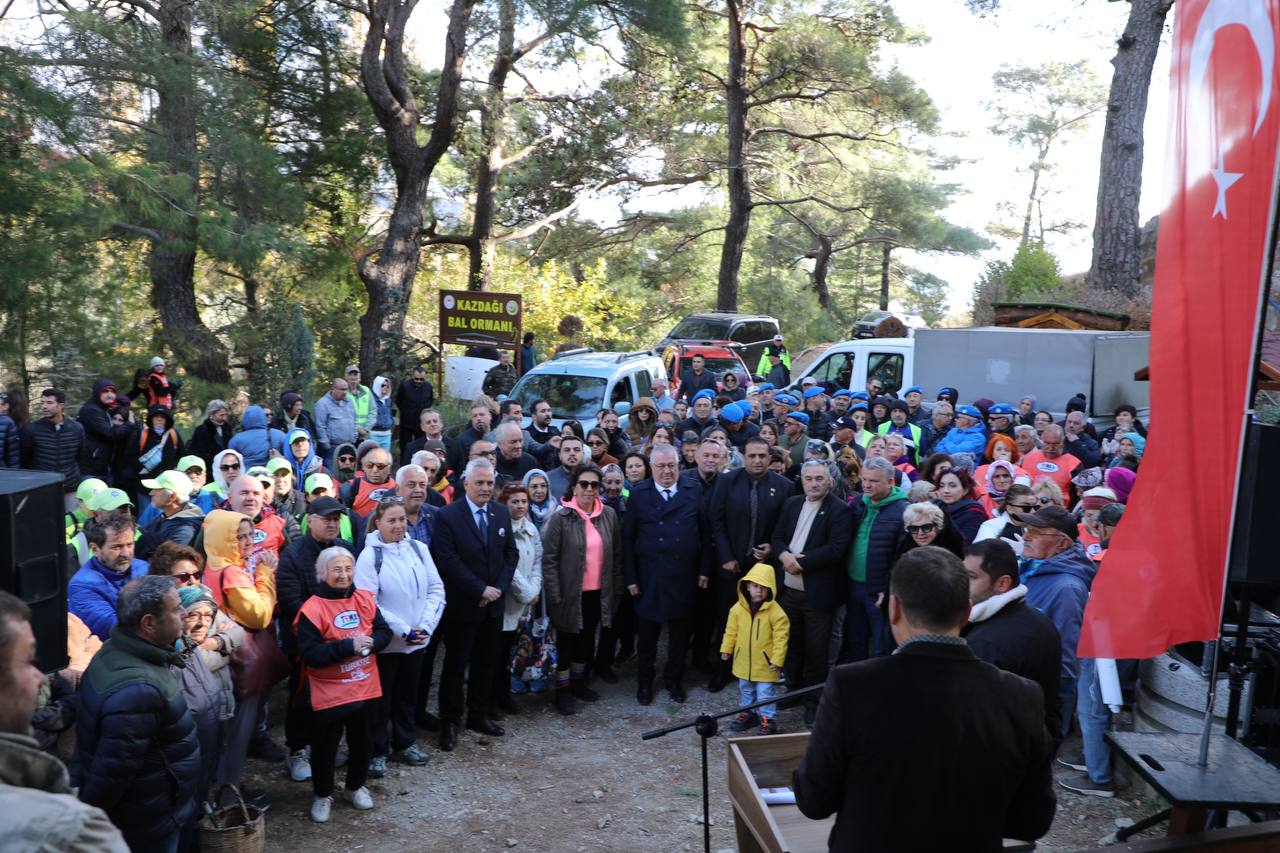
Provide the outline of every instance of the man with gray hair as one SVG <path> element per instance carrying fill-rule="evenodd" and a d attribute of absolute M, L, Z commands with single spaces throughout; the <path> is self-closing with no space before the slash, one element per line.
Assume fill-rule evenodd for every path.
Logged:
<path fill-rule="evenodd" d="M 426 503 L 431 487 L 431 478 L 423 467 L 415 464 L 401 466 L 395 474 L 396 493 L 403 501 L 407 519 L 407 536 L 429 547 L 436 516 L 440 508 Z"/>
<path fill-rule="evenodd" d="M 116 623 L 116 606 L 119 592 L 130 580 L 147 575 L 147 563 L 134 557 L 136 523 L 128 512 L 113 511 L 87 524 L 85 531 L 92 557 L 72 576 L 68 585 L 67 596 L 69 611 L 83 621 L 93 635 L 105 640 Z"/>
<path fill-rule="evenodd" d="M 462 722 L 464 675 L 470 667 L 466 700 L 466 728 L 490 736 L 502 736 L 505 730 L 492 721 L 489 706 L 492 695 L 493 671 L 497 662 L 504 610 L 500 602 L 513 576 L 520 557 L 506 507 L 494 501 L 495 468 L 491 461 L 479 457 L 468 462 L 463 474 L 464 495 L 436 513 L 430 550 L 445 586 L 447 600 L 442 632 L 446 655 L 441 676 L 440 707 L 441 728 L 440 748 L 451 752 L 456 746 L 459 726 Z"/>
<path fill-rule="evenodd" d="M 202 766 L 194 720 L 172 667 L 184 667 L 184 662 L 173 646 L 184 630 L 184 612 L 172 577 L 148 575 L 125 584 L 116 602 L 118 623 L 85 672 L 80 684 L 76 729 L 79 799 L 104 810 L 133 850 L 178 851 L 180 836 L 193 831 L 197 813 L 195 797 Z"/>
<path fill-rule="evenodd" d="M 849 660 L 859 661 L 868 657 L 868 643 L 871 656 L 879 657 L 889 653 L 891 640 L 884 610 L 892 568 L 906 544 L 903 526 L 903 514 L 908 504 L 906 493 L 896 485 L 896 470 L 891 462 L 880 457 L 866 459 L 861 470 L 862 497 L 851 505 L 856 531 L 847 561 L 848 599 L 845 633 Z"/>
<path fill-rule="evenodd" d="M 780 603 L 790 622 L 792 639 L 785 666 L 789 689 L 797 689 L 823 683 L 828 673 L 835 612 L 846 596 L 844 570 L 853 536 L 853 516 L 849 507 L 832 493 L 833 483 L 827 463 L 817 459 L 805 461 L 799 476 L 805 494 L 789 497 L 773 531 L 772 550 L 778 555 Z M 805 696 L 805 725 L 812 726 L 818 703 L 818 696 Z"/>
<path fill-rule="evenodd" d="M 522 428 L 519 421 L 511 419 L 500 423 L 494 433 L 497 450 L 496 472 L 498 476 L 497 489 L 510 482 L 520 483 L 527 472 L 538 467 L 538 461 L 533 455 L 525 451 L 524 445 L 528 435 Z"/>

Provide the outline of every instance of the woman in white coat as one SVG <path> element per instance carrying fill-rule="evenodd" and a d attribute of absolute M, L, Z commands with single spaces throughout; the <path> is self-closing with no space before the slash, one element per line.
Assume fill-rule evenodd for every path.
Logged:
<path fill-rule="evenodd" d="M 430 757 L 416 746 L 414 708 L 422 667 L 421 656 L 440 622 L 445 606 L 445 590 L 428 547 L 406 536 L 407 518 L 401 497 L 383 497 L 369 517 L 367 538 L 355 568 L 355 588 L 371 591 L 394 636 L 389 645 L 377 656 L 382 695 L 373 713 L 373 754 L 368 775 L 376 779 L 385 775 L 387 758 L 416 767 L 426 764 Z"/>
<path fill-rule="evenodd" d="M 540 680 L 527 685 L 519 675 L 509 673 L 507 668 L 511 650 L 517 638 L 517 629 L 521 618 L 528 608 L 539 600 L 542 586 L 542 542 L 537 525 L 530 513 L 530 493 L 527 487 L 519 483 L 505 485 L 497 500 L 508 508 L 512 522 L 512 530 L 519 553 L 519 560 L 510 586 L 504 598 L 503 641 L 500 645 L 501 656 L 496 673 L 492 705 L 507 713 L 518 713 L 519 709 L 512 697 L 512 693 L 541 692 L 543 686 Z"/>

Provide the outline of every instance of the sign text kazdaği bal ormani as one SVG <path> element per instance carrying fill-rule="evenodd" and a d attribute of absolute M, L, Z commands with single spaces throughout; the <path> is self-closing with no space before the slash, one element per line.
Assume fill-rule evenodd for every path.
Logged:
<path fill-rule="evenodd" d="M 495 293 L 481 293 L 445 290 L 440 292 L 440 334 L 442 342 L 514 347 L 520 342 L 522 311 L 521 296 L 517 294 Z"/>

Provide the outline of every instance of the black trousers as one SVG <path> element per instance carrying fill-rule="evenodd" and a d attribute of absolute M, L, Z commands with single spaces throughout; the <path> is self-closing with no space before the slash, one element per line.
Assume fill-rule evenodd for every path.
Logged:
<path fill-rule="evenodd" d="M 437 654 L 443 633 L 443 626 L 440 626 L 431 639 L 422 657 L 422 670 L 419 678 L 415 712 L 420 715 L 427 713 Z"/>
<path fill-rule="evenodd" d="M 784 587 L 780 596 L 780 603 L 790 622 L 790 637 L 784 669 L 787 683 L 793 690 L 825 682 L 829 670 L 830 648 L 835 612 L 816 608 L 809 601 L 805 591 Z M 805 698 L 805 704 L 816 706 L 819 698 L 815 695 Z"/>
<path fill-rule="evenodd" d="M 625 593 L 620 603 L 613 613 L 610 627 L 601 629 L 595 664 L 595 669 L 611 669 L 621 650 L 634 650 L 636 642 L 637 620 L 630 595 Z"/>
<path fill-rule="evenodd" d="M 311 740 L 310 727 L 313 712 L 306 696 L 299 696 L 302 680 L 300 660 L 295 656 L 290 656 L 290 673 L 288 681 L 288 699 L 285 718 L 285 740 L 287 749 L 291 753 L 304 749 L 309 745 Z"/>
<path fill-rule="evenodd" d="M 746 572 L 730 572 L 718 567 L 712 580 L 715 590 L 714 613 L 715 619 L 712 637 L 711 652 L 717 659 L 727 623 L 728 613 L 738 601 L 738 585 Z"/>
<path fill-rule="evenodd" d="M 583 665 L 593 662 L 595 655 L 596 632 L 601 620 L 601 595 L 599 590 L 581 593 L 582 630 L 574 634 L 558 630 L 558 669 L 563 670 L 569 668 L 566 664 L 578 664 Z"/>
<path fill-rule="evenodd" d="M 706 588 L 699 587 L 695 590 L 694 609 L 690 645 L 694 666 L 703 667 L 718 662 L 718 646 L 713 649 L 711 643 L 715 627 L 716 601 L 715 576 Z"/>
<path fill-rule="evenodd" d="M 693 622 L 692 618 L 671 619 L 666 623 L 668 634 L 668 652 L 663 674 L 664 682 L 682 682 L 685 671 L 685 658 L 691 634 Z M 638 672 L 637 684 L 641 686 L 652 685 L 655 675 L 658 638 L 664 623 L 639 618 L 638 625 L 637 660 Z"/>
<path fill-rule="evenodd" d="M 311 721 L 312 741 L 311 762 L 313 790 L 316 797 L 330 797 L 334 790 L 335 759 L 339 743 L 345 729 L 349 757 L 346 770 L 345 789 L 351 792 L 366 785 L 369 761 L 372 753 L 372 741 L 370 727 L 370 712 L 378 703 L 361 701 L 313 712 Z"/>
<path fill-rule="evenodd" d="M 465 707 L 469 719 L 487 719 L 492 691 L 493 668 L 502 631 L 502 609 L 500 601 L 481 608 L 482 614 L 480 621 L 465 621 L 446 615 L 444 630 L 445 656 L 441 678 L 439 706 L 442 721 L 456 723 L 462 722 L 464 703 L 464 679 L 467 683 Z"/>
<path fill-rule="evenodd" d="M 420 652 L 408 654 L 402 653 L 383 653 L 378 655 L 379 676 L 383 695 L 374 705 L 372 716 L 373 752 L 374 756 L 388 756 L 392 749 L 401 750 L 413 745 L 416 739 L 415 718 L 415 704 L 418 693 L 418 684 L 422 670 Z"/>
<path fill-rule="evenodd" d="M 496 653 L 493 671 L 492 684 L 491 703 L 495 703 L 500 699 L 511 695 L 511 676 L 507 669 L 510 651 L 516 640 L 518 630 L 502 631 L 495 649 Z"/>
<path fill-rule="evenodd" d="M 420 428 L 408 426 L 403 424 L 399 425 L 398 444 L 399 453 L 396 458 L 405 461 L 401 464 L 408 464 L 409 460 L 404 460 L 405 453 L 409 444 L 418 439 L 423 437 L 424 434 Z"/>

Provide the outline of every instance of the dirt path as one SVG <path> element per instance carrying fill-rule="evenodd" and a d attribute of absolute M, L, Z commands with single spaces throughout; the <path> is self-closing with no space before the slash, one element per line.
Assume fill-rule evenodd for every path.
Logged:
<path fill-rule="evenodd" d="M 634 662 L 620 668 L 622 682 L 615 686 L 596 684 L 603 698 L 568 719 L 553 712 L 548 695 L 519 697 L 524 713 L 505 722 L 507 736 L 489 739 L 465 732 L 453 754 L 441 753 L 425 732 L 419 742 L 433 757 L 422 769 L 390 765 L 387 778 L 371 781 L 375 810 L 361 813 L 339 798 L 329 824 L 315 825 L 306 817 L 311 801 L 310 784 L 289 781 L 281 766 L 250 760 L 250 785 L 266 787 L 273 804 L 267 819 L 268 849 L 296 851 L 445 851 L 463 853 L 510 850 L 567 853 L 586 851 L 698 851 L 702 849 L 701 788 L 698 736 L 691 730 L 642 743 L 639 733 L 695 716 L 700 710 L 730 708 L 737 698 L 733 687 L 714 695 L 691 685 L 689 701 L 683 706 L 670 702 L 663 691 L 648 708 L 634 701 Z M 1052 830 L 1037 849 L 1048 851 L 1088 848 L 1116 829 L 1116 818 L 1135 819 L 1153 809 L 1120 796 L 1111 800 L 1077 796 L 1059 788 L 1059 815 Z M 709 750 L 713 851 L 733 851 L 735 841 L 725 785 L 726 744 L 721 734 Z M 781 712 L 784 731 L 802 731 L 799 709 Z"/>

